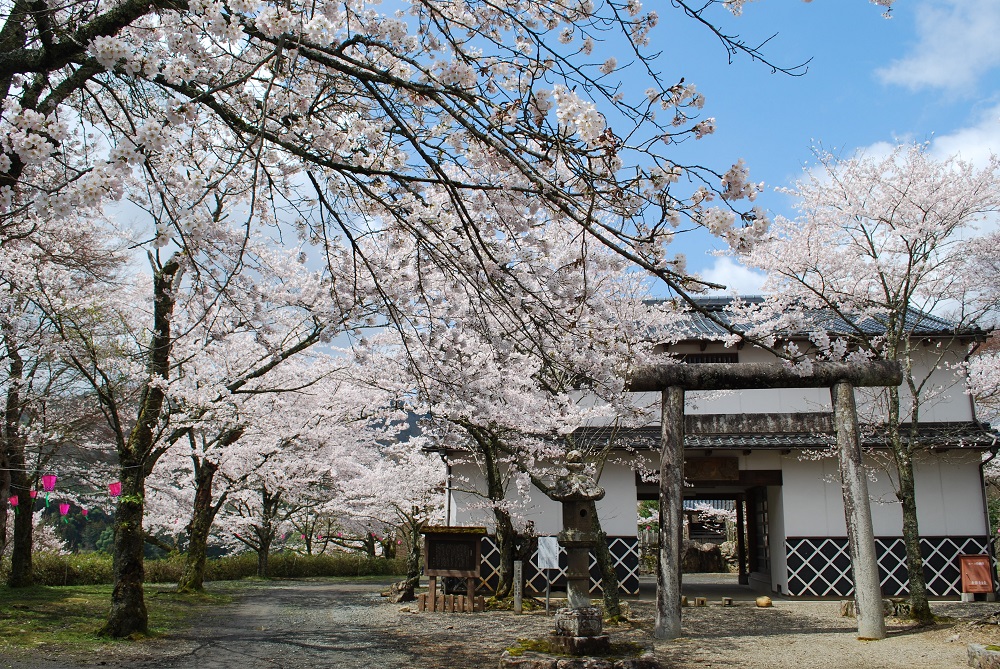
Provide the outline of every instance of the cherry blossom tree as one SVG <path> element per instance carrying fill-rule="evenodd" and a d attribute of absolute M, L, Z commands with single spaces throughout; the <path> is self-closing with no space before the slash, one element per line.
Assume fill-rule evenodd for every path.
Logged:
<path fill-rule="evenodd" d="M 386 304 L 404 303 L 429 266 L 444 270 L 451 283 L 465 286 L 475 311 L 504 313 L 512 325 L 569 329 L 574 315 L 544 306 L 528 261 L 541 220 L 555 219 L 577 227 L 682 295 L 699 286 L 669 246 L 685 219 L 729 240 L 751 240 L 767 229 L 764 215 L 740 203 L 758 192 L 739 161 L 726 171 L 678 164 L 665 155 L 677 141 L 711 135 L 715 120 L 700 115 L 704 100 L 694 85 L 659 73 L 647 47 L 659 18 L 636 1 L 560 4 L 532 0 L 515 6 L 413 0 L 385 12 L 361 2 L 263 4 L 88 1 L 50 8 L 13 0 L 0 10 L 0 236 L 33 235 L 34 221 L 84 220 L 80 213 L 126 197 L 149 213 L 153 228 L 131 242 L 149 254 L 151 281 L 136 277 L 146 294 L 130 304 L 148 304 L 142 328 L 121 305 L 109 304 L 127 335 L 88 319 L 86 309 L 52 316 L 75 368 L 94 389 L 114 437 L 125 492 L 119 500 L 115 592 L 106 634 L 121 637 L 146 630 L 141 561 L 144 481 L 163 449 L 159 439 L 166 431 L 166 387 L 172 377 L 173 317 L 186 281 L 197 291 L 221 291 L 240 258 L 235 220 L 240 217 L 247 238 L 263 226 L 284 238 L 288 225 L 340 265 L 339 244 L 347 244 L 357 260 L 353 280 L 376 285 Z M 672 5 L 728 48 L 767 62 L 763 54 L 712 27 L 709 11 L 716 4 L 738 12 L 743 2 L 690 4 L 677 0 Z M 120 349 L 129 341 L 145 341 L 109 371 L 108 357 L 95 341 Z M 645 95 L 625 95 L 624 74 L 649 83 Z M 631 55 L 631 65 L 596 56 L 605 46 Z M 390 319 L 398 325 L 403 314 L 390 308 Z M 93 341 L 84 336 L 91 326 L 101 335 Z"/>
<path fill-rule="evenodd" d="M 22 228 L 6 231 L 12 235 L 0 247 L 0 285 L 3 289 L 0 304 L 0 347 L 5 363 L 0 379 L 4 400 L 4 416 L 0 444 L 3 478 L 0 488 L 0 528 L 6 536 L 9 496 L 14 495 L 25 502 L 14 508 L 13 546 L 8 584 L 15 587 L 32 584 L 31 560 L 33 523 L 29 494 L 58 448 L 68 442 L 83 439 L 94 418 L 95 408 L 80 395 L 79 378 L 61 355 L 57 338 L 43 314 L 54 299 L 73 301 L 108 280 L 122 260 L 100 227 L 75 227 L 48 220 L 21 220 Z"/>
<path fill-rule="evenodd" d="M 899 145 L 885 156 L 860 156 L 842 159 L 819 150 L 817 166 L 786 192 L 796 197 L 800 216 L 794 221 L 778 218 L 767 236 L 738 250 L 749 265 L 768 271 L 767 289 L 775 294 L 764 306 L 743 313 L 760 324 L 756 334 L 796 331 L 808 332 L 821 357 L 872 356 L 902 363 L 906 393 L 895 387 L 886 391 L 881 419 L 886 422 L 887 442 L 893 457 L 898 498 L 901 502 L 913 616 L 922 620 L 930 619 L 919 544 L 913 462 L 920 447 L 920 412 L 942 389 L 938 367 L 961 364 L 968 338 L 983 334 L 976 326 L 989 311 L 988 290 L 970 268 L 967 237 L 975 233 L 976 225 L 1000 209 L 1000 159 L 994 156 L 979 168 L 956 158 L 936 160 L 925 145 Z M 915 333 L 936 329 L 944 339 L 931 348 L 923 347 Z M 830 315 L 835 321 L 816 320 L 816 313 Z M 932 313 L 952 318 L 948 321 L 936 320 Z"/>
<path fill-rule="evenodd" d="M 319 500 L 336 498 L 336 489 L 359 474 L 358 455 L 369 451 L 381 433 L 378 411 L 371 411 L 373 395 L 360 387 L 328 380 L 299 391 L 256 395 L 255 401 L 267 405 L 258 409 L 258 414 L 269 418 L 254 423 L 236 444 L 242 450 L 219 465 L 229 482 L 240 480 L 241 485 L 231 490 L 219 513 L 219 521 L 230 536 L 258 553 L 258 575 L 266 576 L 268 555 L 276 537 L 293 531 L 292 517 L 304 508 L 314 507 Z M 392 514 L 386 509 L 380 517 Z"/>
<path fill-rule="evenodd" d="M 501 558 L 499 596 L 509 589 L 518 538 L 518 509 L 511 497 L 525 499 L 532 482 L 544 493 L 549 490 L 567 450 L 585 448 L 599 470 L 611 447 L 606 437 L 582 443 L 573 432 L 587 424 L 608 425 L 604 437 L 618 427 L 646 421 L 642 407 L 635 407 L 623 384 L 631 364 L 641 364 L 666 332 L 657 326 L 668 322 L 643 301 L 648 286 L 641 276 L 628 271 L 627 264 L 588 236 L 556 221 L 536 231 L 531 252 L 523 240 L 516 252 L 531 258 L 531 290 L 540 298 L 522 303 L 524 311 L 536 310 L 574 323 L 568 329 L 541 326 L 542 317 L 532 321 L 514 320 L 501 311 L 482 314 L 457 291 L 442 290 L 424 274 L 420 304 L 398 309 L 411 315 L 398 346 L 399 378 L 412 377 L 413 404 L 415 412 L 427 417 L 420 426 L 426 435 L 477 464 L 486 487 L 479 491 L 492 514 Z M 610 575 L 606 595 L 617 598 L 614 576 Z M 462 489 L 462 482 L 452 482 L 453 489 Z M 610 556 L 601 561 L 611 570 Z"/>
<path fill-rule="evenodd" d="M 374 442 L 370 448 L 350 459 L 355 471 L 338 479 L 338 491 L 334 501 L 341 512 L 361 521 L 367 529 L 371 522 L 386 524 L 392 529 L 381 531 L 382 536 L 392 535 L 396 541 L 402 542 L 404 536 L 408 551 L 406 560 L 408 581 L 418 579 L 420 574 L 420 560 L 421 530 L 426 523 L 442 520 L 445 479 L 445 467 L 438 454 L 424 451 L 425 438 L 415 438 L 382 446 Z"/>

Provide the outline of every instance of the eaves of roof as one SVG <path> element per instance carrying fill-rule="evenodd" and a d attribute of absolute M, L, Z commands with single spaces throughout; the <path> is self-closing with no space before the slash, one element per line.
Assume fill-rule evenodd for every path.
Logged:
<path fill-rule="evenodd" d="M 907 315 L 904 327 L 913 337 L 930 338 L 972 337 L 979 339 L 985 338 L 988 332 L 978 327 L 957 327 L 955 323 L 934 315 L 912 309 Z M 875 318 L 867 317 L 850 322 L 828 310 L 814 310 L 815 329 L 821 329 L 831 334 L 847 336 L 860 333 L 869 336 L 877 336 L 885 333 L 887 326 Z M 701 341 L 707 339 L 719 339 L 729 334 L 729 330 L 700 313 L 692 311 L 687 325 L 688 331 L 683 339 L 690 341 Z M 745 325 L 733 319 L 728 309 L 734 300 L 729 297 L 708 297 L 695 299 L 699 306 L 739 333 Z M 741 298 L 745 303 L 760 304 L 766 300 L 760 295 Z M 807 336 L 806 331 L 788 331 L 781 335 L 790 338 L 799 338 Z"/>
<path fill-rule="evenodd" d="M 776 450 L 799 449 L 824 449 L 832 447 L 835 442 L 834 434 L 815 432 L 769 432 L 751 433 L 745 432 L 729 434 L 685 434 L 684 449 L 772 449 Z M 953 449 L 957 448 L 987 450 L 1000 442 L 1000 435 L 990 430 L 988 425 L 972 422 L 939 422 L 923 424 L 918 427 L 919 440 L 926 448 L 941 449 Z M 660 427 L 655 425 L 629 430 L 622 430 L 615 436 L 620 449 L 658 449 L 661 437 Z M 862 446 L 868 448 L 888 448 L 888 440 L 884 426 L 862 425 L 861 430 Z M 580 439 L 599 438 L 599 431 L 586 429 L 577 432 Z M 902 431 L 904 440 L 908 440 L 909 426 L 904 424 Z"/>

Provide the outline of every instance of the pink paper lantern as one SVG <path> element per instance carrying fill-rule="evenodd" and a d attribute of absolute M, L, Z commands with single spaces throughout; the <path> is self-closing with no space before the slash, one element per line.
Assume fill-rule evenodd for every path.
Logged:
<path fill-rule="evenodd" d="M 397 545 L 401 545 L 402 543 L 402 541 L 401 540 L 397 540 Z"/>
<path fill-rule="evenodd" d="M 87 517 L 88 513 L 89 513 L 87 509 L 85 508 L 81 508 L 81 513 L 83 517 Z"/>
<path fill-rule="evenodd" d="M 62 516 L 66 516 L 68 513 L 70 508 L 70 504 L 65 502 L 59 504 L 59 511 Z"/>
<path fill-rule="evenodd" d="M 32 500 L 33 500 L 37 497 L 38 491 L 33 489 L 29 491 L 29 495 Z"/>
<path fill-rule="evenodd" d="M 42 480 L 43 486 L 44 491 L 49 492 L 53 491 L 55 488 L 57 476 L 53 474 L 47 474 L 42 476 Z"/>
<path fill-rule="evenodd" d="M 18 505 L 19 499 L 18 495 L 10 495 L 9 498 L 10 505 L 13 507 L 17 507 Z"/>
<path fill-rule="evenodd" d="M 306 539 L 306 535 L 305 534 L 301 534 L 300 536 L 301 540 L 305 540 Z"/>
<path fill-rule="evenodd" d="M 109 492 L 112 498 L 120 496 L 122 488 L 122 484 L 119 482 L 113 482 L 108 485 Z"/>

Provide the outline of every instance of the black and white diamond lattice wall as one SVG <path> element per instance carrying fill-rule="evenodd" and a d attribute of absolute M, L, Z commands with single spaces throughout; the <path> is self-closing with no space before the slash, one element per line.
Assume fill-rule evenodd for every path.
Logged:
<path fill-rule="evenodd" d="M 639 567 L 639 550 L 637 537 L 620 536 L 614 537 L 608 536 L 608 544 L 619 583 L 619 592 L 628 595 L 639 595 L 638 571 Z M 495 592 L 499 579 L 500 554 L 494 536 L 483 537 L 481 548 L 482 558 L 479 587 L 491 591 Z M 545 593 L 546 575 L 537 568 L 537 549 L 532 555 L 529 564 L 524 565 L 525 588 L 527 592 Z M 565 589 L 566 557 L 565 550 L 560 546 L 559 570 L 550 570 L 548 576 L 551 580 L 553 590 Z M 601 593 L 601 577 L 595 555 L 591 552 L 590 557 L 591 593 Z"/>
<path fill-rule="evenodd" d="M 790 537 L 785 541 L 789 595 L 836 596 L 850 596 L 854 589 L 847 538 L 843 537 Z M 923 537 L 921 541 L 921 550 L 924 561 L 924 571 L 929 594 L 936 596 L 959 595 L 961 584 L 958 555 L 986 553 L 987 537 Z M 875 539 L 883 596 L 899 596 L 908 594 L 909 581 L 905 564 L 905 547 L 900 537 L 880 537 Z"/>

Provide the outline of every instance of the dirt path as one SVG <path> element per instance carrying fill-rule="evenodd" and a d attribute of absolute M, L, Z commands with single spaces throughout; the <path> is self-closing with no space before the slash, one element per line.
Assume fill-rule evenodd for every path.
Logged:
<path fill-rule="evenodd" d="M 505 611 L 482 614 L 415 614 L 403 605 L 390 605 L 377 594 L 383 585 L 372 581 L 316 581 L 285 581 L 254 585 L 242 591 L 237 603 L 200 616 L 190 631 L 153 642 L 115 644 L 101 651 L 100 657 L 74 657 L 50 648 L 16 660 L 0 658 L 0 669 L 76 669 L 82 667 L 124 667 L 143 669 L 301 669 L 327 667 L 342 669 L 419 667 L 423 669 L 496 669 L 501 651 L 520 638 L 545 636 L 552 621 L 541 613 L 517 616 Z M 786 667 L 821 669 L 827 667 L 948 669 L 964 666 L 968 642 L 1000 642 L 1000 627 L 970 623 L 1000 610 L 1000 604 L 935 603 L 935 613 L 954 617 L 950 623 L 917 630 L 896 623 L 886 641 L 863 643 L 855 639 L 853 621 L 837 616 L 837 602 L 807 602 L 782 600 L 772 610 L 758 609 L 750 602 L 738 602 L 736 607 L 711 606 L 685 610 L 684 639 L 654 643 L 650 635 L 654 605 L 649 601 L 631 603 L 635 623 L 610 629 L 616 640 L 628 638 L 654 648 L 666 668 Z"/>

